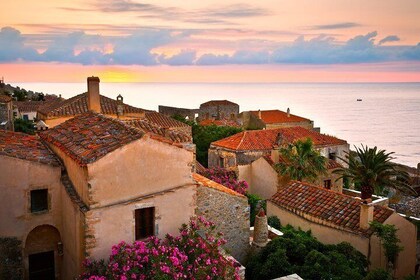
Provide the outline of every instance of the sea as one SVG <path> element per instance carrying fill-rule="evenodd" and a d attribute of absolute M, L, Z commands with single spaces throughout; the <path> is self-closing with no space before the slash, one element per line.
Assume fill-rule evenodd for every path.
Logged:
<path fill-rule="evenodd" d="M 101 82 L 100 87 L 101 94 L 115 99 L 121 93 L 125 103 L 145 109 L 158 110 L 158 105 L 162 105 L 186 108 L 198 108 L 200 104 L 210 100 L 229 100 L 239 104 L 241 111 L 256 110 L 279 109 L 285 111 L 290 108 L 291 113 L 308 118 L 314 121 L 315 127 L 320 127 L 322 133 L 329 134 L 348 141 L 351 147 L 365 145 L 369 147 L 376 146 L 389 152 L 393 152 L 394 161 L 409 166 L 416 167 L 420 161 L 420 83 L 107 83 Z M 68 98 L 86 91 L 86 83 L 13 83 L 13 86 L 19 86 L 28 90 L 60 95 Z"/>

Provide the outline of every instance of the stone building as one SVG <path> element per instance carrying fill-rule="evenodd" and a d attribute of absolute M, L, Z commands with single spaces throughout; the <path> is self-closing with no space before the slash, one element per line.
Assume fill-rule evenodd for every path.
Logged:
<path fill-rule="evenodd" d="M 269 110 L 247 111 L 241 113 L 239 117 L 241 121 L 242 125 L 245 129 L 272 129 L 290 127 L 294 127 L 299 126 L 308 129 L 313 129 L 314 125 L 313 121 L 290 113 L 290 109 L 288 107 L 287 112 L 285 112 L 278 110 Z"/>
<path fill-rule="evenodd" d="M 84 113 L 91 111 L 122 120 L 127 120 L 144 119 L 167 130 L 178 130 L 188 134 L 191 138 L 191 127 L 184 123 L 178 121 L 159 113 L 131 106 L 122 102 L 124 98 L 120 95 L 113 99 L 100 95 L 100 81 L 98 77 L 89 77 L 87 80 L 87 92 L 75 96 L 65 100 L 59 100 L 43 106 L 38 109 L 38 119 L 43 121 L 47 126 L 51 128 L 67 120 Z"/>
<path fill-rule="evenodd" d="M 13 131 L 14 129 L 13 107 L 13 102 L 11 97 L 7 95 L 0 95 L 0 130 L 6 130 Z"/>
<path fill-rule="evenodd" d="M 246 197 L 228 188 L 198 174 L 193 174 L 193 179 L 198 183 L 197 192 L 197 206 L 196 215 L 203 216 L 216 224 L 216 230 L 222 232 L 224 237 L 227 241 L 225 248 L 232 256 L 240 262 L 244 262 L 249 250 L 250 222 L 250 217 L 248 201 Z"/>
<path fill-rule="evenodd" d="M 278 216 L 283 225 L 289 224 L 296 228 L 300 228 L 305 231 L 310 230 L 319 241 L 326 244 L 335 244 L 343 241 L 348 242 L 355 248 L 367 257 L 370 269 L 387 268 L 387 262 L 382 245 L 378 237 L 374 235 L 369 223 L 375 221 L 380 223 L 393 225 L 398 229 L 397 236 L 401 241 L 400 245 L 404 247 L 403 251 L 399 253 L 394 269 L 394 277 L 399 280 L 414 273 L 416 261 L 416 241 L 417 231 L 416 226 L 389 208 L 373 203 L 364 203 L 361 199 L 335 192 L 314 185 L 292 181 L 274 194 L 267 202 L 267 216 Z"/>
<path fill-rule="evenodd" d="M 1 192 L 0 201 L 0 238 L 11 237 L 17 239 L 23 245 L 18 248 L 10 248 L 22 253 L 23 265 L 25 269 L 25 280 L 29 277 L 43 276 L 47 279 L 52 279 L 52 277 L 63 278 L 63 265 L 70 262 L 69 256 L 63 253 L 62 243 L 63 221 L 63 213 L 61 205 L 67 197 L 60 181 L 62 167 L 56 156 L 42 143 L 38 137 L 20 133 L 0 131 L 0 188 Z M 44 274 L 28 269 L 38 260 L 40 260 Z M 66 247 L 71 245 L 67 242 Z"/>
<path fill-rule="evenodd" d="M 236 121 L 238 117 L 239 113 L 239 105 L 230 101 L 226 100 L 213 100 L 204 103 L 200 105 L 199 112 L 199 117 L 198 115 L 200 121 L 205 120 L 231 120 Z"/>
<path fill-rule="evenodd" d="M 246 165 L 265 155 L 270 155 L 281 146 L 302 139 L 310 138 L 313 142 L 315 147 L 322 155 L 339 163 L 344 164 L 338 157 L 345 158 L 345 153 L 349 151 L 349 146 L 347 142 L 332 136 L 319 133 L 313 130 L 309 130 L 301 127 L 291 127 L 289 128 L 284 128 L 261 130 L 244 131 L 223 139 L 211 143 L 208 154 L 208 167 L 214 167 L 235 168 L 239 165 Z M 276 163 L 279 160 L 278 155 L 273 158 Z"/>
<path fill-rule="evenodd" d="M 83 258 L 106 259 L 111 254 L 111 246 L 122 241 L 131 242 L 155 235 L 162 238 L 168 233 L 176 235 L 181 224 L 188 223 L 190 217 L 201 211 L 210 218 L 216 219 L 216 224 L 230 237 L 228 246 L 240 259 L 245 249 L 243 233 L 245 225 L 249 226 L 247 199 L 240 195 L 206 179 L 199 178 L 192 172 L 195 168 L 195 146 L 184 139 L 185 134 L 179 134 L 175 131 L 167 131 L 145 120 L 136 120 L 136 124 L 128 124 L 124 121 L 93 112 L 88 112 L 70 119 L 48 130 L 39 132 L 39 137 L 11 132 L 0 131 L 0 188 L 2 192 L 0 218 L 0 238 L 14 238 L 22 243 L 21 248 L 14 248 L 21 251 L 26 279 L 74 279 L 81 271 Z M 222 220 L 212 210 L 208 203 L 223 207 L 231 213 Z M 227 229 L 227 224 L 236 224 L 234 237 Z"/>

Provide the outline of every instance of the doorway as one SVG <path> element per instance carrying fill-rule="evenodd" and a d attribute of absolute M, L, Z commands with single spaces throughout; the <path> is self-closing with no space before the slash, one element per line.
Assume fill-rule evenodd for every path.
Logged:
<path fill-rule="evenodd" d="M 32 254 L 28 256 L 29 260 L 29 280 L 55 280 L 55 270 L 54 251 L 49 251 L 47 252 Z"/>

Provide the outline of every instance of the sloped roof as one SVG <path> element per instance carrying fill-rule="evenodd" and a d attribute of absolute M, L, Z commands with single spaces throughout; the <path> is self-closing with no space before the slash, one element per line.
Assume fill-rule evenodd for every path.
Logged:
<path fill-rule="evenodd" d="M 257 117 L 259 117 L 259 112 L 261 113 L 261 119 L 264 123 L 269 124 L 281 123 L 298 122 L 311 122 L 311 120 L 295 115 L 291 114 L 287 115 L 287 113 L 279 110 L 261 110 L 263 111 L 251 111 L 251 113 Z"/>
<path fill-rule="evenodd" d="M 17 132 L 15 132 L 0 130 L 0 155 L 41 163 L 55 166 L 59 166 L 60 163 L 54 154 L 40 141 L 39 137 Z"/>
<path fill-rule="evenodd" d="M 13 103 L 15 104 L 20 113 L 21 112 L 35 112 L 42 106 L 47 104 L 43 101 L 17 101 Z"/>
<path fill-rule="evenodd" d="M 359 228 L 360 216 L 360 210 L 361 200 L 356 198 L 306 183 L 295 181 L 291 181 L 286 187 L 282 188 L 268 200 L 274 204 L 295 214 L 304 218 L 308 216 L 319 219 L 319 223 L 326 225 L 327 223 L 334 227 L 358 233 L 367 234 L 371 234 L 372 230 L 363 230 Z M 386 207 L 374 205 L 374 220 L 383 223 L 395 212 L 391 209 Z"/>
<path fill-rule="evenodd" d="M 227 106 L 234 105 L 238 106 L 239 105 L 235 103 L 227 100 L 212 100 L 201 104 L 200 107 L 215 106 Z"/>
<path fill-rule="evenodd" d="M 203 174 L 207 170 L 201 163 L 196 160 L 195 162 L 196 168 L 197 173 L 199 174 Z"/>
<path fill-rule="evenodd" d="M 40 133 L 40 137 L 44 140 L 54 145 L 82 166 L 94 162 L 109 153 L 133 141 L 141 138 L 145 133 L 116 119 L 108 117 L 98 113 L 88 112 L 71 119 L 53 128 Z"/>
<path fill-rule="evenodd" d="M 197 183 L 206 187 L 214 189 L 228 194 L 241 197 L 245 197 L 245 196 L 220 184 L 213 181 L 203 176 L 196 173 L 193 173 L 192 178 L 193 176 L 193 180 L 197 182 Z"/>
<path fill-rule="evenodd" d="M 192 141 L 191 137 L 182 132 L 171 130 L 166 129 L 159 126 L 154 123 L 151 122 L 147 119 L 130 119 L 126 120 L 122 120 L 122 122 L 126 124 L 137 128 L 147 133 L 152 133 L 168 139 L 175 143 L 181 143 L 192 142 Z"/>
<path fill-rule="evenodd" d="M 11 102 L 12 100 L 12 98 L 10 96 L 6 95 L 0 95 L 0 102 L 5 103 Z"/>
<path fill-rule="evenodd" d="M 290 128 L 285 128 L 262 130 L 256 130 L 244 131 L 223 139 L 211 143 L 211 145 L 238 151 L 255 150 L 269 150 L 278 145 L 279 138 L 281 137 L 282 141 L 289 143 L 302 139 L 310 138 L 313 142 L 315 146 L 325 146 L 346 144 L 347 142 L 338 138 L 320 133 L 313 130 L 309 130 L 301 127 L 288 127 Z"/>
<path fill-rule="evenodd" d="M 38 111 L 49 118 L 72 116 L 80 115 L 89 111 L 88 106 L 88 102 L 87 93 L 82 93 L 71 98 L 57 101 L 41 107 Z M 118 101 L 107 97 L 102 95 L 100 95 L 101 114 L 107 114 L 116 115 L 117 111 Z M 137 108 L 123 103 L 124 109 L 124 114 L 137 113 L 144 113 L 145 109 Z"/>
<path fill-rule="evenodd" d="M 145 113 L 145 117 L 148 121 L 153 123 L 163 128 L 184 127 L 189 127 L 189 125 L 180 121 L 176 120 L 161 113 L 149 111 Z"/>

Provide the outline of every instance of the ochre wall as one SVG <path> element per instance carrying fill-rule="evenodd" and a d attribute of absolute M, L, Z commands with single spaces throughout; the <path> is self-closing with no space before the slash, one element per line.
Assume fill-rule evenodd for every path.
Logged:
<path fill-rule="evenodd" d="M 189 184 L 193 184 L 191 173 L 194 161 L 194 156 L 193 152 L 165 143 L 151 139 L 146 135 L 139 140 L 134 141 L 108 154 L 94 163 L 88 165 L 88 169 L 90 189 L 93 203 L 92 208 L 120 202 L 165 190 Z"/>
<path fill-rule="evenodd" d="M 89 233 L 94 235 L 87 248 L 88 255 L 95 259 L 108 258 L 111 252 L 112 245 L 118 244 L 121 240 L 131 243 L 135 240 L 135 219 L 134 213 L 135 209 L 149 207 L 155 207 L 155 234 L 162 239 L 168 233 L 174 235 L 178 235 L 178 230 L 183 223 L 188 223 L 190 217 L 194 215 L 196 187 L 195 185 L 188 185 L 166 193 L 141 200 L 123 203 L 112 206 L 93 209 L 87 214 L 87 226 Z M 118 193 L 113 191 L 114 195 Z"/>
<path fill-rule="evenodd" d="M 249 185 L 249 191 L 251 194 L 255 194 L 264 199 L 268 199 L 277 192 L 278 186 L 278 174 L 273 168 L 264 158 L 261 158 L 248 165 L 242 166 L 238 166 L 239 174 L 239 179 L 247 181 Z"/>

